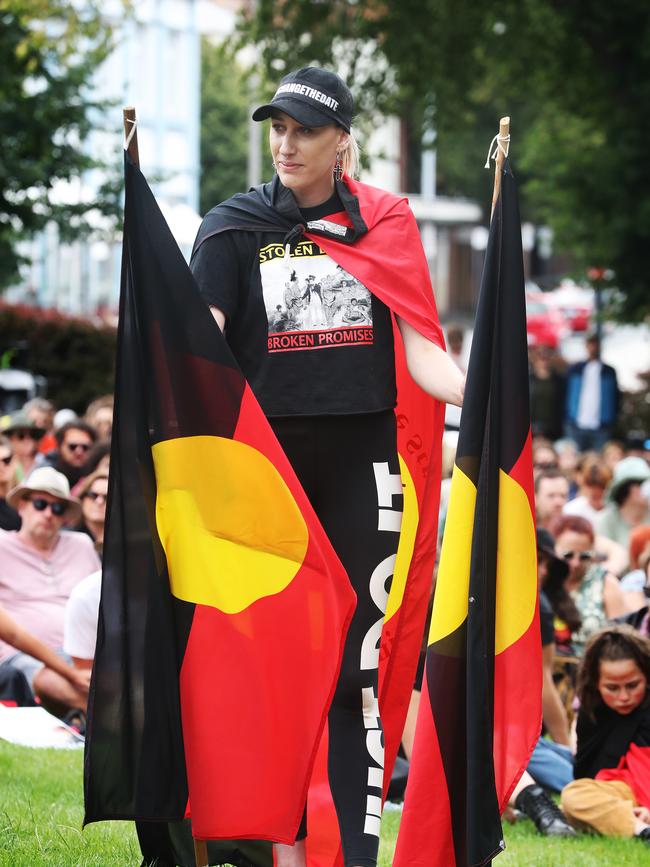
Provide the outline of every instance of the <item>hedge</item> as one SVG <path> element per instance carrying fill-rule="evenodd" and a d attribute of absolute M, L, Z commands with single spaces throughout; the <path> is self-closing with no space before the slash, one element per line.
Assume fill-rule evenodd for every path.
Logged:
<path fill-rule="evenodd" d="M 57 408 L 68 407 L 82 414 L 92 399 L 114 391 L 114 365 L 116 345 L 116 329 L 107 325 L 96 325 L 84 319 L 66 316 L 58 311 L 0 302 L 0 356 L 9 351 L 12 366 L 47 378 L 47 396 Z"/>
<path fill-rule="evenodd" d="M 0 301 L 0 357 L 8 350 L 15 350 L 12 366 L 22 368 L 45 377 L 48 383 L 47 396 L 57 408 L 68 407 L 82 414 L 90 401 L 101 395 L 113 392 L 116 329 L 107 325 L 96 325 L 84 319 L 69 317 L 56 310 L 31 307 L 24 305 L 10 305 Z M 631 433 L 647 436 L 650 431 L 650 399 L 648 388 L 636 392 L 624 394 L 617 428 L 623 439 Z M 642 375 L 650 386 L 650 373 Z"/>

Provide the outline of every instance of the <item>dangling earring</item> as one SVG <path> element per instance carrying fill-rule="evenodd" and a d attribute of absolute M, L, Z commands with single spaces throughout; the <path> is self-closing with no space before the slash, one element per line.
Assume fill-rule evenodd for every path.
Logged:
<path fill-rule="evenodd" d="M 336 160 L 333 172 L 334 178 L 339 181 L 343 178 L 343 166 L 341 154 L 338 150 L 336 156 Z"/>
<path fill-rule="evenodd" d="M 274 174 L 275 173 L 277 173 L 277 166 L 275 162 L 273 160 L 272 165 Z"/>

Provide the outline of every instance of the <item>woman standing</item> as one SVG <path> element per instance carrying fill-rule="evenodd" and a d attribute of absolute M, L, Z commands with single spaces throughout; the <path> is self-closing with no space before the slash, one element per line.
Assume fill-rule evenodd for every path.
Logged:
<path fill-rule="evenodd" d="M 376 699 L 378 654 L 365 640 L 380 616 L 369 579 L 377 565 L 396 553 L 399 523 L 391 523 L 391 533 L 378 520 L 378 507 L 402 498 L 396 443 L 396 383 L 391 310 L 402 334 L 409 372 L 421 388 L 439 400 L 461 405 L 465 379 L 443 350 L 429 283 L 418 286 L 423 256 L 412 215 L 404 200 L 354 181 L 358 151 L 351 129 L 354 102 L 347 86 L 335 73 L 308 66 L 284 77 L 272 101 L 253 112 L 254 120 L 271 119 L 269 139 L 276 175 L 272 182 L 221 204 L 206 216 L 196 241 L 191 266 L 202 293 L 295 470 L 357 593 L 357 607 L 347 638 L 339 681 L 329 715 L 329 782 L 339 822 L 345 867 L 375 867 L 379 840 L 379 818 L 367 815 L 368 797 L 380 798 L 382 768 L 369 768 L 366 740 L 368 722 L 380 730 Z M 344 270 L 357 298 L 369 310 L 364 328 L 340 322 L 314 324 L 309 318 L 297 320 L 295 331 L 276 334 L 272 324 L 278 305 L 284 306 L 287 281 L 306 283 L 311 274 L 320 284 Z M 279 867 L 302 867 L 306 861 L 303 841 L 293 846 L 275 845 Z M 307 832 L 304 821 L 297 838 L 302 841 Z M 282 243 L 278 243 L 278 227 L 284 227 Z"/>

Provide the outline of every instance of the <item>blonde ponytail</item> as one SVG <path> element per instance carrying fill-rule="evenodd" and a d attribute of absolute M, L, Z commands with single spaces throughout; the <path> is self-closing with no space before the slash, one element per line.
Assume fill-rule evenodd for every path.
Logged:
<path fill-rule="evenodd" d="M 351 131 L 350 131 L 347 146 L 341 154 L 343 172 L 353 178 L 357 178 L 360 168 L 360 151 L 358 143 Z"/>

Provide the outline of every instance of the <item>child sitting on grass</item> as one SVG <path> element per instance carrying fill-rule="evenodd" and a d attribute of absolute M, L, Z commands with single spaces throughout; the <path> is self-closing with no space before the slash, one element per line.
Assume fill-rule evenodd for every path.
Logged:
<path fill-rule="evenodd" d="M 604 627 L 593 634 L 588 640 L 578 674 L 577 691 L 581 703 L 577 721 L 577 752 L 575 758 L 575 780 L 563 788 L 561 804 L 565 815 L 574 826 L 613 836 L 638 837 L 650 846 L 650 699 L 648 689 L 650 678 L 650 640 L 626 625 Z"/>

